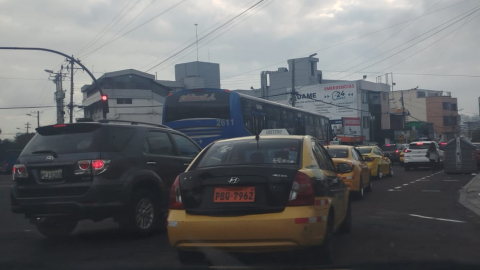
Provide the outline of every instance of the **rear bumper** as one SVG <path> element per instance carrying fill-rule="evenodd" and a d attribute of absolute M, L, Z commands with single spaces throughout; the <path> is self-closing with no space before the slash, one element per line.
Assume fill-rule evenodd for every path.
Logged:
<path fill-rule="evenodd" d="M 69 216 L 78 219 L 100 219 L 113 216 L 116 211 L 120 210 L 122 206 L 126 204 L 128 198 L 121 183 L 98 185 L 92 185 L 84 195 L 80 196 L 58 197 L 19 198 L 16 196 L 18 187 L 15 182 L 11 190 L 11 212 L 25 214 L 26 218 L 48 216 Z"/>
<path fill-rule="evenodd" d="M 287 207 L 283 212 L 266 214 L 229 217 L 220 217 L 189 215 L 183 210 L 171 210 L 168 217 L 168 235 L 171 246 L 183 250 L 197 250 L 207 248 L 231 252 L 242 252 L 246 253 L 291 250 L 311 246 L 319 245 L 323 243 L 329 209 L 329 205 Z M 307 223 L 302 223 L 298 218 L 302 218 Z"/>
<path fill-rule="evenodd" d="M 357 176 L 352 172 L 350 173 L 345 173 L 340 175 L 340 176 L 350 192 L 359 192 L 360 190 L 360 178 Z"/>
<path fill-rule="evenodd" d="M 404 162 L 404 166 L 411 167 L 430 167 L 431 165 L 430 161 L 411 161 L 405 160 Z"/>

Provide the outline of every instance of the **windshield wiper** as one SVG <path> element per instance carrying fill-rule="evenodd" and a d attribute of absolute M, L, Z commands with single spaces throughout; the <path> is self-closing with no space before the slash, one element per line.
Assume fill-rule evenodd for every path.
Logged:
<path fill-rule="evenodd" d="M 58 157 L 57 156 L 56 152 L 55 152 L 51 150 L 37 150 L 39 151 L 34 151 L 30 153 L 33 154 L 46 154 L 51 153 L 54 157 Z"/>

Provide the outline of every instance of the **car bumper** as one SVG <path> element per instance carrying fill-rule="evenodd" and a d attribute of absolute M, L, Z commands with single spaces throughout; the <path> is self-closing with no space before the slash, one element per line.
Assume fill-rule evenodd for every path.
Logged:
<path fill-rule="evenodd" d="M 351 173 L 345 173 L 340 175 L 340 176 L 347 187 L 348 190 L 352 192 L 359 192 L 360 190 L 360 177 L 356 176 L 353 172 Z"/>
<path fill-rule="evenodd" d="M 117 184 L 99 185 L 91 185 L 87 192 L 83 195 L 79 196 L 59 197 L 49 197 L 19 198 L 16 196 L 18 187 L 15 183 L 11 190 L 11 212 L 25 214 L 26 218 L 52 216 L 71 216 L 80 219 L 92 219 L 103 218 L 111 216 L 126 203 L 127 197 L 122 184 L 116 183 Z"/>
<path fill-rule="evenodd" d="M 324 234 L 326 229 L 329 205 L 287 207 L 280 213 L 227 217 L 220 217 L 189 215 L 183 210 L 171 210 L 168 217 L 168 235 L 171 246 L 183 250 L 213 249 L 231 252 L 242 252 L 246 253 L 259 252 L 268 252 L 297 249 L 310 246 L 321 245 L 324 239 Z"/>

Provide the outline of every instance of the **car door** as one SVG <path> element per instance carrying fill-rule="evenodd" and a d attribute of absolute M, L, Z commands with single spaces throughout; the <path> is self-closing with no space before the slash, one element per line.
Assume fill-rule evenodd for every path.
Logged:
<path fill-rule="evenodd" d="M 200 147 L 191 139 L 181 134 L 175 133 L 171 133 L 175 148 L 177 149 L 178 161 L 180 161 L 182 170 L 180 173 L 185 171 L 185 170 L 190 164 L 200 151 Z"/>
<path fill-rule="evenodd" d="M 365 186 L 369 184 L 370 180 L 370 169 L 368 165 L 364 160 L 362 156 L 359 151 L 355 148 L 353 148 L 352 151 L 355 155 L 359 164 L 359 165 L 361 168 L 362 179 L 364 179 L 364 184 Z"/>

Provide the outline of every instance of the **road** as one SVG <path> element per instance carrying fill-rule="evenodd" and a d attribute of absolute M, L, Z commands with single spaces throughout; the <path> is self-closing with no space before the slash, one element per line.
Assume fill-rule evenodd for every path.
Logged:
<path fill-rule="evenodd" d="M 467 264 L 480 264 L 480 236 L 480 218 L 458 203 L 459 191 L 474 176 L 468 175 L 445 175 L 441 173 L 433 174 L 427 170 L 405 172 L 402 168 L 395 166 L 395 176 L 374 181 L 373 192 L 367 193 L 364 200 L 353 202 L 353 231 L 347 235 L 336 235 L 334 245 L 336 265 L 354 265 L 372 263 L 424 261 L 428 262 L 451 261 Z M 97 268 L 174 268 L 180 266 L 175 251 L 169 246 L 166 233 L 159 233 L 151 237 L 142 239 L 127 235 L 110 219 L 95 223 L 87 221 L 81 222 L 72 236 L 62 241 L 46 239 L 36 231 L 36 228 L 20 215 L 15 215 L 10 212 L 9 192 L 10 176 L 0 175 L 0 269 L 46 268 L 78 269 Z M 263 254 L 244 258 L 224 256 L 212 258 L 214 265 L 250 265 L 283 267 L 292 266 L 299 266 L 295 256 L 283 256 L 286 254 Z"/>

